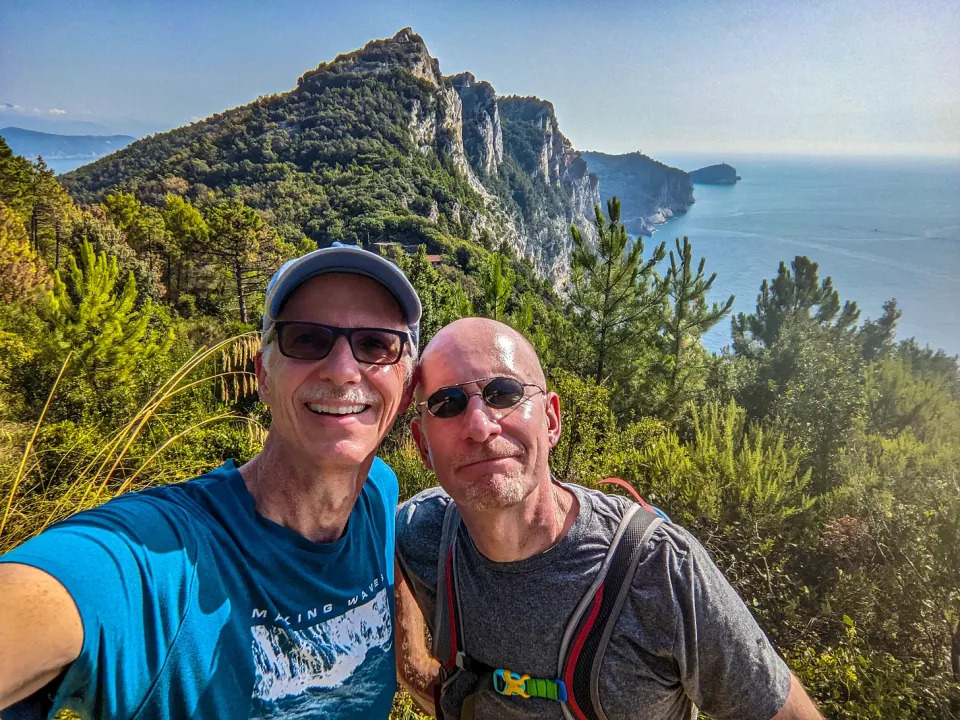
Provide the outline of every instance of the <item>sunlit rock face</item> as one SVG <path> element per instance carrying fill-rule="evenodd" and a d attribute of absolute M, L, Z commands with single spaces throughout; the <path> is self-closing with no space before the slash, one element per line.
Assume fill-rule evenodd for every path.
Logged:
<path fill-rule="evenodd" d="M 482 178 L 496 173 L 503 159 L 503 140 L 499 110 L 495 92 L 492 86 L 486 82 L 477 82 L 472 73 L 466 72 L 450 78 L 463 106 L 463 137 L 467 154 L 473 168 Z"/>

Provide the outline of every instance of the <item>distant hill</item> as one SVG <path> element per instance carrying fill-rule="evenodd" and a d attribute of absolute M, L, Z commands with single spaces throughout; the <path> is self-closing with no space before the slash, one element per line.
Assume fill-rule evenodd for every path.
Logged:
<path fill-rule="evenodd" d="M 717 185 L 730 184 L 734 184 L 741 179 L 732 166 L 724 163 L 709 166 L 693 171 L 689 173 L 692 182 L 696 184 L 712 184 Z"/>
<path fill-rule="evenodd" d="M 116 151 L 132 143 L 136 139 L 126 135 L 99 136 L 95 135 L 63 135 L 34 131 L 16 127 L 7 127 L 0 130 L 0 134 L 15 154 L 31 159 L 41 156 L 46 160 L 94 160 Z"/>
<path fill-rule="evenodd" d="M 604 203 L 615 194 L 622 202 L 622 219 L 629 233 L 650 235 L 656 224 L 661 223 L 674 214 L 686 212 L 694 201 L 690 176 L 682 170 L 666 165 L 637 152 L 620 155 L 612 155 L 590 151 L 582 153 L 590 171 L 598 176 L 600 187 L 600 194 Z"/>

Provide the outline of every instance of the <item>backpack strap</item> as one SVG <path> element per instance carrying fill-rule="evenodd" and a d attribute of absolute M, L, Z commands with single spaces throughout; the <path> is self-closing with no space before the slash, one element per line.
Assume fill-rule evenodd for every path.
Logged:
<path fill-rule="evenodd" d="M 558 672 L 567 689 L 568 699 L 562 706 L 566 720 L 607 720 L 599 699 L 599 672 L 604 653 L 619 616 L 644 549 L 653 532 L 664 521 L 656 512 L 640 505 L 632 505 L 624 515 L 596 577 L 568 622 L 561 645 Z"/>
<path fill-rule="evenodd" d="M 459 625 L 459 614 L 454 589 L 453 566 L 454 546 L 460 520 L 455 504 L 451 498 L 447 505 L 443 518 L 438 557 L 437 592 L 433 642 L 433 654 L 439 661 L 448 675 L 455 667 L 461 629 Z"/>

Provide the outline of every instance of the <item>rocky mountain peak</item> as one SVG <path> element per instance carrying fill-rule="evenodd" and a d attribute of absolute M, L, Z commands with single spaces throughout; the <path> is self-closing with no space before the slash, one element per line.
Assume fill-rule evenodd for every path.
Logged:
<path fill-rule="evenodd" d="M 432 57 L 422 37 L 414 32 L 409 26 L 397 32 L 392 38 L 386 38 L 370 41 L 361 49 L 338 56 L 330 63 L 320 65 L 316 70 L 332 69 L 340 72 L 375 73 L 391 72 L 399 68 L 403 69 L 433 85 L 440 87 L 443 83 L 438 61 Z M 307 73 L 301 80 L 308 78 L 312 73 Z"/>
<path fill-rule="evenodd" d="M 413 32 L 412 28 L 408 26 L 398 31 L 392 39 L 392 42 L 399 43 L 419 43 L 425 47 L 425 44 L 421 36 Z"/>

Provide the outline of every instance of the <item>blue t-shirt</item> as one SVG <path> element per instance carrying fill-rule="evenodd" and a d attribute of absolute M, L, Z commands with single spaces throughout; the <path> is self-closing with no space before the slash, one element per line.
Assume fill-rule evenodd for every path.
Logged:
<path fill-rule="evenodd" d="M 80 611 L 84 632 L 82 651 L 63 678 L 54 707 L 69 707 L 84 717 L 155 719 L 178 718 L 388 718 L 396 686 L 393 623 L 394 513 L 399 493 L 395 474 L 376 458 L 350 517 L 343 538 L 320 545 L 259 515 L 239 473 L 232 461 L 196 480 L 126 495 L 67 519 L 0 558 L 40 568 L 62 582 Z"/>

